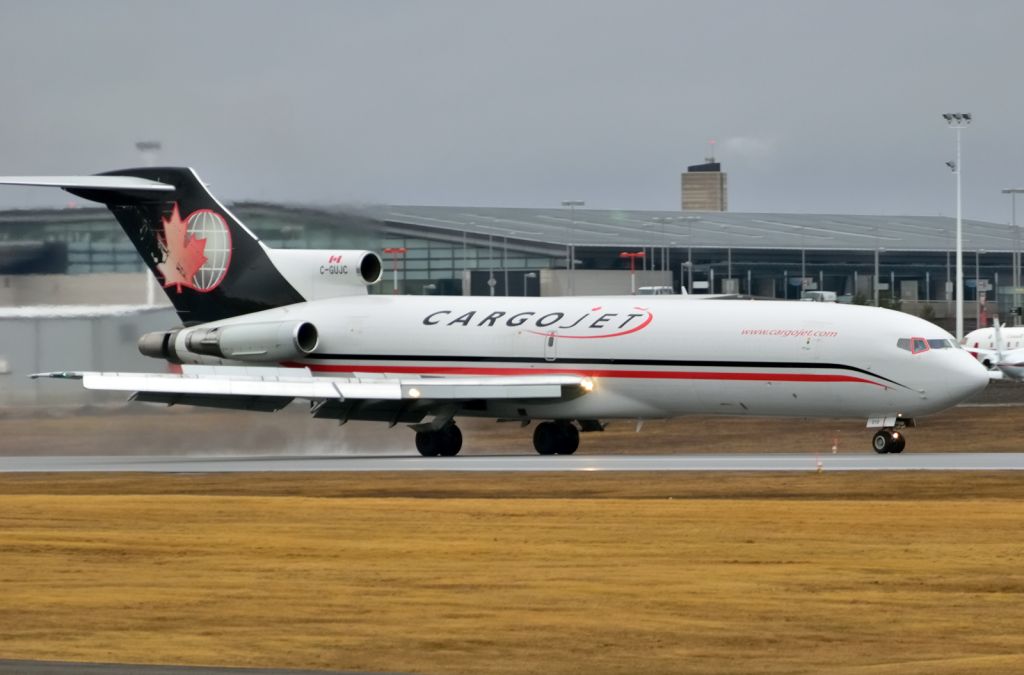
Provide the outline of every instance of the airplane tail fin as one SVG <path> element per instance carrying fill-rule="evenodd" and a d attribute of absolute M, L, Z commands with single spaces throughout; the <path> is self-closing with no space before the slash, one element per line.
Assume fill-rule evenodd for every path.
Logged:
<path fill-rule="evenodd" d="M 0 184 L 33 185 L 60 187 L 79 197 L 104 204 L 110 209 L 150 269 L 160 282 L 183 323 L 189 325 L 222 319 L 304 301 L 304 297 L 280 272 L 258 237 L 214 197 L 191 168 L 138 168 L 114 171 L 93 176 L 25 177 L 0 177 Z"/>

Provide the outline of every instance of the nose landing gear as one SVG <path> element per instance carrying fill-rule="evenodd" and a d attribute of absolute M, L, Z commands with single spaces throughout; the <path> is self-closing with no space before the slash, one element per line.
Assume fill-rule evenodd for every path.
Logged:
<path fill-rule="evenodd" d="M 882 429 L 875 433 L 872 442 L 872 446 L 876 453 L 881 454 L 896 454 L 900 453 L 904 450 L 906 442 L 905 437 L 899 430 L 891 428 Z"/>

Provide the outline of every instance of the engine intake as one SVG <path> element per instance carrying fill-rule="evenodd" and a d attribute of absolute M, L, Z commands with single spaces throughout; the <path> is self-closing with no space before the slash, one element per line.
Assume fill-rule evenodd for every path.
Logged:
<path fill-rule="evenodd" d="M 371 285 L 377 283 L 382 278 L 383 267 L 381 258 L 375 252 L 367 252 L 359 261 L 358 265 L 360 276 L 367 285 Z"/>

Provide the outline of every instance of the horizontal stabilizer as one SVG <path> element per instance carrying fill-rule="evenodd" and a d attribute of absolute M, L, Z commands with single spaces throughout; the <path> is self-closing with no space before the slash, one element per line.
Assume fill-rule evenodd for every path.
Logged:
<path fill-rule="evenodd" d="M 131 176 L 87 175 L 85 176 L 0 176 L 0 184 L 51 187 L 57 187 L 67 189 L 119 191 L 174 192 L 175 186 L 144 178 Z"/>

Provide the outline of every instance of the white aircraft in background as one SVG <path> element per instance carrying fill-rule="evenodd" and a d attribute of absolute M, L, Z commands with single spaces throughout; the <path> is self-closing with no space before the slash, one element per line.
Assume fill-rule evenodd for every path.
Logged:
<path fill-rule="evenodd" d="M 45 373 L 49 377 L 82 379 L 85 388 L 131 392 L 134 400 L 274 412 L 296 399 L 308 400 L 313 417 L 409 424 L 416 431 L 416 447 L 422 455 L 457 455 L 463 443 L 456 416 L 482 417 L 536 424 L 532 443 L 539 454 L 572 454 L 578 448 L 580 431 L 600 431 L 608 419 L 642 419 L 697 415 L 744 416 L 861 417 L 878 430 L 871 443 L 878 453 L 902 452 L 906 440 L 900 431 L 920 416 L 939 412 L 982 390 L 989 381 L 985 369 L 946 332 L 919 318 L 880 308 L 824 303 L 717 300 L 682 302 L 672 296 L 545 297 L 466 297 L 369 295 L 366 287 L 381 278 L 381 260 L 374 252 L 341 250 L 274 250 L 265 245 L 208 192 L 192 169 L 151 167 L 90 176 L 0 178 L 2 184 L 53 186 L 108 206 L 165 289 L 184 326 L 141 336 L 141 353 L 182 366 L 180 374 L 78 372 Z"/>
<path fill-rule="evenodd" d="M 1017 381 L 1024 381 L 1024 326 L 1008 327 L 999 323 L 999 319 L 995 316 L 992 327 L 976 329 L 963 338 L 962 344 L 967 351 L 976 355 L 978 359 L 988 370 L 992 379 L 1011 379 Z"/>

